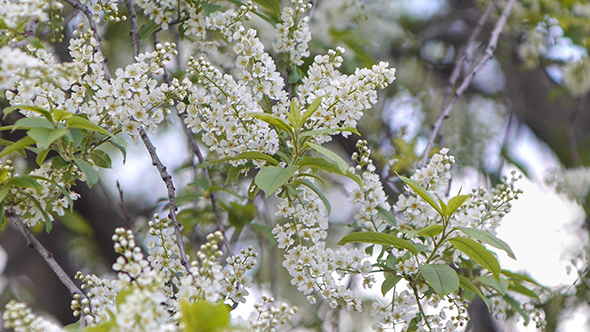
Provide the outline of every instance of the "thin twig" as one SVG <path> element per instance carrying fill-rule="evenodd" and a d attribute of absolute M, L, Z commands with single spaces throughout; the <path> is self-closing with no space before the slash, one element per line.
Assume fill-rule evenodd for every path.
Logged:
<path fill-rule="evenodd" d="M 435 123 L 427 145 L 424 151 L 423 157 L 418 168 L 425 166 L 428 159 L 429 153 L 445 119 L 449 117 L 451 111 L 458 100 L 470 85 L 475 76 L 492 57 L 497 45 L 499 37 L 509 15 L 515 0 L 508 0 L 508 1 L 490 37 L 490 41 L 484 53 L 472 70 L 464 79 L 461 85 L 455 90 L 454 95 L 449 104 L 445 108 Z"/>
<path fill-rule="evenodd" d="M 133 0 L 125 0 L 125 2 L 129 12 L 129 17 L 131 28 L 130 35 L 132 39 L 133 49 L 134 58 L 138 56 L 140 52 L 140 45 L 139 30 L 137 20 L 137 15 L 134 7 Z"/>
<path fill-rule="evenodd" d="M 74 282 L 57 262 L 52 253 L 45 248 L 34 236 L 26 225 L 14 214 L 14 211 L 11 207 L 4 210 L 4 214 L 8 219 L 23 236 L 26 239 L 28 247 L 37 251 L 53 271 L 62 283 L 69 291 L 72 296 L 78 294 L 81 299 L 87 299 L 86 295 Z M 80 327 L 84 327 L 86 322 L 83 316 L 80 320 Z"/>
<path fill-rule="evenodd" d="M 95 48 L 95 51 L 101 55 L 103 59 L 102 63 L 105 77 L 109 82 L 112 78 L 107 64 L 108 60 L 104 54 L 100 45 L 102 39 L 100 36 L 96 23 L 93 18 L 93 14 L 89 8 L 76 0 L 64 0 L 69 4 L 76 9 L 82 11 L 85 15 L 87 19 L 91 29 L 93 32 L 93 36 L 98 44 Z"/>
<path fill-rule="evenodd" d="M 186 269 L 188 274 L 191 274 L 190 269 L 190 264 L 185 250 L 181 232 L 182 226 L 178 221 L 176 212 L 178 208 L 176 203 L 175 190 L 171 175 L 167 171 L 166 167 L 162 163 L 157 154 L 156 149 L 147 135 L 147 134 L 143 126 L 139 129 L 139 133 L 145 145 L 152 160 L 152 164 L 157 168 L 162 179 L 166 185 L 168 193 L 169 205 L 169 212 L 168 216 L 173 222 L 177 242 L 180 252 L 181 263 Z"/>
<path fill-rule="evenodd" d="M 209 195 L 211 202 L 212 209 L 216 218 L 217 229 L 223 234 L 223 242 L 230 256 L 233 256 L 233 251 L 231 243 L 228 239 L 221 214 L 219 210 L 216 194 L 213 190 Z M 194 138 L 193 134 L 186 124 L 186 115 L 181 112 L 177 112 L 178 115 L 181 121 L 181 125 L 189 142 L 190 147 L 194 155 L 196 156 L 199 163 L 204 163 L 204 157 L 199 147 Z M 165 83 L 170 84 L 170 79 L 168 71 L 164 68 L 163 79 Z M 203 174 L 207 180 L 212 181 L 207 166 L 203 170 Z M 158 34 L 154 32 L 154 42 L 158 44 Z M 176 105 L 177 100 L 174 100 Z"/>
<path fill-rule="evenodd" d="M 312 5 L 309 11 L 309 15 L 308 13 L 309 18 L 309 22 L 311 22 L 313 16 L 314 10 L 317 5 L 317 0 L 311 0 L 311 5 Z"/>
<path fill-rule="evenodd" d="M 132 219 L 126 207 L 124 202 L 123 191 L 121 188 L 119 181 L 116 181 L 116 187 L 118 191 L 120 199 L 119 206 L 123 214 L 123 216 L 127 222 L 130 230 L 131 228 L 132 230 Z"/>

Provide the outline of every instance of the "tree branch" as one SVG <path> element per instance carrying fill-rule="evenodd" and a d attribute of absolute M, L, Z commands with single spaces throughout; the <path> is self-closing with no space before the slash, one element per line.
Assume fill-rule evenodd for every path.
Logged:
<path fill-rule="evenodd" d="M 74 282 L 57 262 L 52 253 L 45 248 L 34 236 L 26 225 L 14 214 L 14 210 L 11 208 L 4 209 L 4 214 L 14 226 L 23 236 L 26 239 L 28 247 L 37 251 L 53 271 L 62 283 L 69 291 L 72 296 L 78 294 L 83 299 L 88 299 L 85 294 Z M 84 327 L 86 322 L 82 316 L 80 322 L 80 327 Z"/>
<path fill-rule="evenodd" d="M 138 56 L 140 52 L 140 45 L 139 30 L 137 20 L 137 14 L 134 7 L 133 0 L 125 0 L 126 5 L 128 9 L 131 28 L 130 29 L 130 34 L 132 41 L 134 58 Z"/>
<path fill-rule="evenodd" d="M 449 117 L 451 111 L 458 100 L 469 86 L 476 75 L 487 62 L 487 61 L 491 59 L 496 48 L 499 37 L 509 15 L 515 0 L 508 0 L 508 1 L 491 35 L 489 43 L 484 53 L 472 70 L 464 79 L 461 85 L 455 90 L 454 95 L 450 102 L 441 113 L 433 127 L 433 132 L 432 132 L 418 168 L 425 166 L 429 156 L 429 152 L 433 145 L 434 141 L 440 130 L 444 121 Z"/>

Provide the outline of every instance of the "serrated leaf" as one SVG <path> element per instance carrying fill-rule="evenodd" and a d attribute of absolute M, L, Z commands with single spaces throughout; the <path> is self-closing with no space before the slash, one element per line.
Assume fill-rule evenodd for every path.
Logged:
<path fill-rule="evenodd" d="M 274 114 L 264 113 L 254 112 L 256 113 L 249 113 L 249 115 L 255 118 L 265 122 L 273 126 L 281 129 L 289 133 L 290 135 L 293 131 L 293 128 L 282 119 L 275 115 Z"/>
<path fill-rule="evenodd" d="M 288 167 L 284 168 L 276 166 L 270 166 L 262 167 L 256 176 L 254 180 L 257 186 L 265 192 L 267 198 L 275 192 L 279 188 L 287 182 L 294 174 L 297 170 L 298 166 L 293 165 Z"/>
<path fill-rule="evenodd" d="M 67 133 L 67 130 L 63 129 L 34 128 L 27 131 L 27 135 L 36 141 L 36 142 L 42 149 L 46 149 L 56 140 L 60 138 Z"/>
<path fill-rule="evenodd" d="M 419 268 L 422 274 L 430 286 L 434 289 L 437 294 L 441 297 L 454 291 L 458 289 L 460 284 L 459 279 L 456 272 L 450 267 L 448 265 L 436 264 L 428 265 L 430 264 L 420 264 Z"/>
<path fill-rule="evenodd" d="M 395 235 L 382 233 L 372 232 L 357 232 L 344 236 L 338 243 L 338 245 L 342 245 L 353 242 L 362 243 L 378 244 L 381 245 L 392 246 L 410 251 L 413 255 L 418 255 L 419 252 L 412 242 L 399 238 Z"/>
<path fill-rule="evenodd" d="M 452 214 L 472 196 L 469 194 L 467 195 L 458 195 L 450 199 L 447 204 L 446 215 L 449 216 L 454 215 Z"/>
<path fill-rule="evenodd" d="M 221 331 L 229 325 L 230 317 L 230 310 L 228 305 L 221 303 L 214 304 L 205 300 L 200 300 L 194 303 L 190 303 L 182 299 L 180 305 L 180 310 L 182 314 L 182 321 L 185 323 L 185 332 L 206 332 Z"/>
<path fill-rule="evenodd" d="M 421 236 L 433 237 L 441 233 L 444 229 L 445 228 L 441 225 L 431 225 L 419 230 L 416 234 L 416 235 Z"/>
<path fill-rule="evenodd" d="M 221 7 L 221 6 L 209 3 L 205 1 L 201 1 L 201 5 L 206 16 L 209 17 L 211 13 L 213 13 L 220 9 Z"/>
<path fill-rule="evenodd" d="M 310 105 L 305 112 L 301 118 L 301 125 L 303 125 L 318 109 L 321 104 L 321 102 L 323 97 L 317 97 Z"/>
<path fill-rule="evenodd" d="M 112 168 L 112 162 L 108 154 L 104 151 L 95 149 L 90 154 L 90 156 L 92 160 L 98 167 L 105 168 L 109 169 Z"/>
<path fill-rule="evenodd" d="M 83 160 L 77 158 L 73 158 L 75 163 L 83 174 L 84 174 L 86 178 L 86 182 L 89 188 L 90 188 L 95 184 L 97 183 L 99 179 L 99 175 L 97 171 L 87 162 Z"/>
<path fill-rule="evenodd" d="M 331 134 L 337 132 L 351 132 L 360 136 L 361 136 L 357 129 L 352 127 L 341 127 L 337 128 L 330 128 L 315 130 L 303 132 L 299 137 L 316 136 L 314 135 Z"/>
<path fill-rule="evenodd" d="M 385 296 L 387 292 L 393 288 L 403 277 L 399 275 L 398 275 L 393 276 L 393 277 L 385 279 L 381 287 L 382 295 Z"/>
<path fill-rule="evenodd" d="M 487 249 L 482 245 L 473 240 L 467 238 L 461 237 L 453 237 L 448 240 L 451 244 L 464 253 L 479 264 L 490 271 L 497 280 L 499 280 L 501 271 L 500 265 L 496 257 L 492 252 Z"/>
<path fill-rule="evenodd" d="M 508 280 L 504 278 L 500 278 L 500 281 L 496 280 L 493 276 L 485 275 L 487 276 L 480 276 L 475 278 L 476 280 L 482 284 L 490 287 L 496 290 L 499 294 L 504 295 L 505 295 L 508 289 L 509 285 L 509 284 Z"/>
<path fill-rule="evenodd" d="M 0 158 L 5 156 L 10 153 L 24 148 L 35 143 L 35 142 L 31 137 L 27 136 L 26 136 L 21 139 L 13 143 L 0 152 Z"/>
<path fill-rule="evenodd" d="M 516 259 L 514 253 L 510 247 L 507 243 L 488 232 L 483 230 L 466 227 L 456 227 L 465 234 L 499 249 L 504 250 L 512 259 Z"/>
<path fill-rule="evenodd" d="M 439 215 L 444 216 L 444 214 L 440 206 L 436 202 L 432 196 L 421 186 L 419 182 L 403 176 L 398 175 L 401 180 L 405 183 L 417 194 L 421 197 L 439 213 Z"/>
<path fill-rule="evenodd" d="M 244 159 L 249 160 L 263 160 L 268 162 L 275 166 L 279 164 L 277 160 L 272 157 L 261 152 L 255 151 L 246 151 L 232 157 L 227 157 L 216 160 L 206 161 L 200 164 L 199 168 L 207 167 L 207 166 L 212 164 L 219 163 L 232 160 L 240 160 Z"/>
<path fill-rule="evenodd" d="M 18 120 L 14 123 L 14 125 L 13 130 L 22 129 L 40 128 L 53 129 L 55 128 L 53 124 L 51 122 L 44 118 L 23 118 Z"/>
<path fill-rule="evenodd" d="M 155 31 L 159 26 L 156 22 L 152 21 L 149 22 L 149 23 L 142 25 L 139 31 L 139 38 L 143 40 L 149 38 Z"/>
<path fill-rule="evenodd" d="M 338 165 L 339 170 L 343 173 L 345 173 L 349 167 L 349 165 L 342 158 L 332 151 L 317 144 L 309 142 L 308 142 L 304 144 L 319 154 L 321 154 L 333 161 Z"/>

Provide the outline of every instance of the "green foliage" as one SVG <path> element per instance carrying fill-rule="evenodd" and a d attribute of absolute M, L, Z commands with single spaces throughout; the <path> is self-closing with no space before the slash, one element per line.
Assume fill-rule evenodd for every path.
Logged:
<path fill-rule="evenodd" d="M 201 300 L 193 303 L 190 303 L 184 300 L 181 300 L 180 307 L 182 315 L 182 319 L 185 325 L 185 332 L 205 332 L 224 331 L 229 327 L 230 313 L 229 315 L 230 310 L 228 305 L 221 303 L 214 304 L 205 300 Z"/>
<path fill-rule="evenodd" d="M 450 267 L 446 265 L 436 264 L 420 264 L 419 268 L 422 275 L 439 296 L 442 296 L 448 294 L 457 290 L 460 284 L 459 279 L 456 272 Z"/>

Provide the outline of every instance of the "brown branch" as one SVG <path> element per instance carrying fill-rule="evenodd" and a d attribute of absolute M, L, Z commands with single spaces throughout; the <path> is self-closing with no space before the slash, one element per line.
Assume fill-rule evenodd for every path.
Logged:
<path fill-rule="evenodd" d="M 14 214 L 14 211 L 11 207 L 4 210 L 4 214 L 14 226 L 23 236 L 26 239 L 28 247 L 37 251 L 53 271 L 62 283 L 69 291 L 72 296 L 78 294 L 83 299 L 87 299 L 86 295 L 74 282 L 57 262 L 52 253 L 45 248 L 34 236 L 27 226 Z M 80 322 L 80 327 L 84 327 L 86 323 L 84 317 L 81 317 Z"/>
<path fill-rule="evenodd" d="M 124 218 L 127 222 L 130 229 L 132 229 L 132 219 L 130 214 L 128 211 L 124 202 L 124 197 L 123 191 L 121 188 L 119 181 L 116 181 L 116 187 L 118 191 L 120 199 L 120 201 L 119 206 L 122 212 Z"/>
<path fill-rule="evenodd" d="M 157 154 L 156 149 L 147 135 L 146 130 L 141 126 L 139 132 L 141 137 L 145 145 L 152 160 L 152 164 L 157 168 L 162 179 L 166 185 L 168 193 L 169 205 L 169 212 L 168 217 L 172 220 L 174 227 L 176 239 L 179 248 L 181 263 L 186 269 L 188 274 L 191 274 L 190 269 L 190 264 L 185 250 L 181 232 L 182 226 L 178 221 L 176 212 L 178 208 L 176 203 L 175 190 L 171 175 L 167 171 L 166 167 L 162 163 Z"/>
<path fill-rule="evenodd" d="M 140 45 L 139 30 L 137 20 L 137 14 L 134 7 L 133 0 L 125 0 L 125 2 L 129 12 L 130 26 L 131 24 L 130 34 L 132 41 L 134 58 L 138 56 L 140 52 Z"/>
<path fill-rule="evenodd" d="M 94 50 L 99 53 L 103 58 L 103 66 L 104 74 L 109 82 L 112 78 L 107 64 L 108 60 L 104 54 L 100 45 L 102 38 L 100 37 L 96 23 L 93 18 L 93 14 L 89 8 L 76 0 L 64 0 L 69 4 L 76 9 L 82 11 L 85 15 L 89 23 L 90 27 L 93 32 L 93 36 L 96 40 L 98 44 Z"/>
<path fill-rule="evenodd" d="M 454 95 L 449 104 L 445 108 L 433 126 L 433 130 L 430 137 L 419 166 L 419 168 L 425 166 L 429 157 L 429 153 L 444 121 L 449 117 L 451 111 L 458 100 L 470 85 L 476 75 L 487 62 L 487 61 L 491 59 L 496 48 L 499 37 L 509 15 L 515 0 L 508 0 L 508 1 L 491 35 L 489 43 L 484 53 L 472 70 L 464 79 L 461 85 L 455 90 Z"/>

